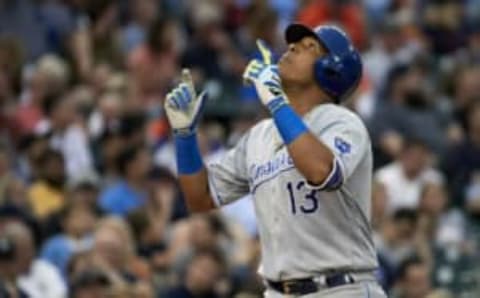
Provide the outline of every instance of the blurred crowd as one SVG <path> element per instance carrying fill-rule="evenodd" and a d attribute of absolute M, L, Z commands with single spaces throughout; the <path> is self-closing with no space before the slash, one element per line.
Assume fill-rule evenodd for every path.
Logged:
<path fill-rule="evenodd" d="M 197 135 L 206 163 L 219 157 L 259 120 L 267 116 L 251 87 L 242 86 L 241 75 L 249 59 L 259 56 L 254 41 L 262 37 L 278 56 L 286 48 L 282 32 L 291 21 L 313 26 L 330 22 L 343 27 L 363 54 L 364 72 L 362 83 L 345 105 L 360 114 L 370 131 L 375 159 L 373 188 L 372 223 L 380 266 L 376 276 L 391 298 L 480 297 L 480 0 L 101 0 L 0 0 L 0 297 L 176 297 L 261 297 L 264 286 L 256 271 L 261 257 L 253 207 L 249 196 L 214 213 L 195 215 L 186 210 L 177 181 L 174 151 L 162 105 L 165 95 L 178 81 L 181 68 L 190 67 L 197 87 L 208 91 L 210 97 Z"/>

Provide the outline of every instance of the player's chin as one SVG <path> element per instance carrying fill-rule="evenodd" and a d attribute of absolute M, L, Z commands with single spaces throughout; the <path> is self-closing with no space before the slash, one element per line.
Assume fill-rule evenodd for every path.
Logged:
<path fill-rule="evenodd" d="M 288 68 L 284 60 L 280 60 L 278 64 L 278 68 L 279 74 L 281 79 L 287 78 L 288 76 Z"/>

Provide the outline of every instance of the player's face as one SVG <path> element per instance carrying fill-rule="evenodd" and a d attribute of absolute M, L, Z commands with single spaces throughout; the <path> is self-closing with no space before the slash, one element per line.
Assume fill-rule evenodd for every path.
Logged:
<path fill-rule="evenodd" d="M 313 37 L 308 36 L 303 38 L 298 42 L 289 44 L 288 49 L 281 58 L 278 65 L 280 74 L 284 87 L 288 87 L 290 85 L 305 86 L 314 83 L 313 66 L 316 60 L 320 57 L 326 54 L 326 49 Z"/>

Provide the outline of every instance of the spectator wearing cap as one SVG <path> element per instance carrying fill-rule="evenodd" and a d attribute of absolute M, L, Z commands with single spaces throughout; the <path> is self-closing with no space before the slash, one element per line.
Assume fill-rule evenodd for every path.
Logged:
<path fill-rule="evenodd" d="M 148 175 L 151 166 L 150 155 L 147 149 L 142 146 L 132 146 L 124 149 L 116 159 L 121 177 L 118 182 L 106 188 L 100 196 L 99 207 L 107 213 L 123 216 L 127 215 L 128 213 L 145 205 L 147 200 L 146 185 L 148 181 Z"/>

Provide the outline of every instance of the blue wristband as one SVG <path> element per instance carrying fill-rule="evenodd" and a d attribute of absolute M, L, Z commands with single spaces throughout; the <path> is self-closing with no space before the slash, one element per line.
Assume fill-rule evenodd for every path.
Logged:
<path fill-rule="evenodd" d="M 303 121 L 294 111 L 288 104 L 283 104 L 275 109 L 272 114 L 275 123 L 279 131 L 282 138 L 287 146 L 291 143 L 301 135 L 309 130 L 308 129 Z"/>
<path fill-rule="evenodd" d="M 202 169 L 203 165 L 202 159 L 200 154 L 195 132 L 187 135 L 175 135 L 176 158 L 178 173 L 181 175 L 185 175 L 194 174 L 198 172 Z"/>

